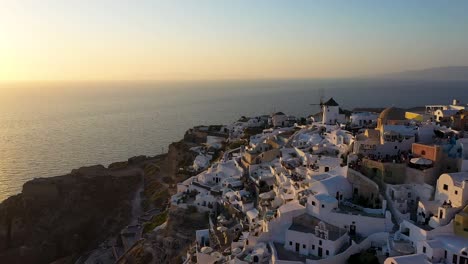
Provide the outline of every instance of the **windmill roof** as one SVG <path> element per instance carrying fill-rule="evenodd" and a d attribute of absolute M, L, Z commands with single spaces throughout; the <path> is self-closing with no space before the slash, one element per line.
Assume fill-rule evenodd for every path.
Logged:
<path fill-rule="evenodd" d="M 273 116 L 278 115 L 286 115 L 282 112 L 277 112 L 273 114 Z"/>
<path fill-rule="evenodd" d="M 337 102 L 332 98 L 331 97 L 328 101 L 323 104 L 323 105 L 328 106 L 339 106 Z"/>

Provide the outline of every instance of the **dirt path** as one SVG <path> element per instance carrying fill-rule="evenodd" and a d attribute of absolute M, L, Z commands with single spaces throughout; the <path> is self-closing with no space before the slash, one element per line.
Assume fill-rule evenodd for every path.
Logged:
<path fill-rule="evenodd" d="M 141 193 L 143 190 L 143 180 L 142 180 L 138 188 L 132 201 L 132 214 L 131 218 L 130 223 L 129 225 L 133 225 L 138 224 L 138 217 L 142 215 L 143 213 L 143 209 L 141 205 Z"/>

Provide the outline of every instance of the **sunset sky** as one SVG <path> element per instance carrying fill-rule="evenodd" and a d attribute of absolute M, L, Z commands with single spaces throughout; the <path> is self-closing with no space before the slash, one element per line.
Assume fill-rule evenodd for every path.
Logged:
<path fill-rule="evenodd" d="M 69 80 L 169 80 L 279 78 L 317 78 L 361 76 L 431 67 L 468 65 L 468 1 L 258 1 L 186 0 L 152 1 L 82 0 L 78 1 L 52 0 L 2 0 L 0 10 L 0 81 Z"/>

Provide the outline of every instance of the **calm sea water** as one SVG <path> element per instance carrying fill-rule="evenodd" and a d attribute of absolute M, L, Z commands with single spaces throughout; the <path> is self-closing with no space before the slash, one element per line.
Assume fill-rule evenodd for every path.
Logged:
<path fill-rule="evenodd" d="M 318 107 L 309 105 L 318 102 L 321 95 L 327 98 L 333 96 L 344 108 L 397 106 L 408 107 L 451 102 L 453 97 L 468 103 L 468 82 L 434 82 L 359 80 L 303 80 L 299 81 L 242 81 L 182 82 L 176 83 L 158 82 L 81 83 L 0 84 L 0 201 L 21 191 L 22 184 L 35 177 L 55 176 L 67 173 L 72 169 L 86 165 L 107 164 L 137 155 L 156 155 L 166 150 L 169 143 L 181 139 L 188 128 L 203 124 L 228 124 L 243 115 L 250 116 L 280 111 L 299 116 L 318 112 Z"/>

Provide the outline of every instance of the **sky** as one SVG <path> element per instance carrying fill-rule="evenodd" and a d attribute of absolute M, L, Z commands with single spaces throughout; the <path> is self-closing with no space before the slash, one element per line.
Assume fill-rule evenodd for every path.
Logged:
<path fill-rule="evenodd" d="M 137 0 L 122 1 L 116 0 L 0 0 L 0 81 L 73 80 L 177 80 L 319 78 L 353 77 L 434 67 L 468 65 L 468 1 L 397 1 L 333 1 L 302 1 L 186 0 L 153 1 Z"/>

